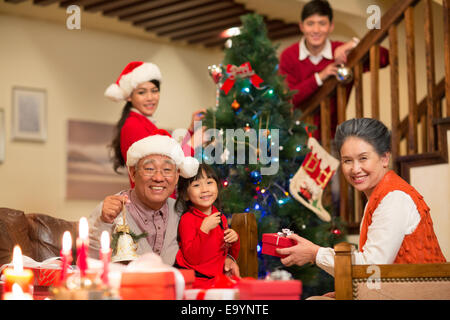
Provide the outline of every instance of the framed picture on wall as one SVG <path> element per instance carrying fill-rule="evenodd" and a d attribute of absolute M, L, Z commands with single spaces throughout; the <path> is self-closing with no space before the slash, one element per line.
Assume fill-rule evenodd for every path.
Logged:
<path fill-rule="evenodd" d="M 5 142 L 6 138 L 5 137 L 5 129 L 4 110 L 2 109 L 0 109 L 0 163 L 3 163 L 5 158 Z"/>
<path fill-rule="evenodd" d="M 13 140 L 35 141 L 40 142 L 45 142 L 47 138 L 46 117 L 46 91 L 42 89 L 27 88 L 21 87 L 13 87 L 12 128 L 12 136 Z"/>

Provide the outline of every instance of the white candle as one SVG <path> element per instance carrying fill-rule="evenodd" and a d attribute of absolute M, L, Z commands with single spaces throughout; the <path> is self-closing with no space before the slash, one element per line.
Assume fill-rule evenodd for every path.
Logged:
<path fill-rule="evenodd" d="M 32 296 L 28 293 L 24 293 L 20 285 L 16 283 L 15 282 L 12 286 L 12 292 L 5 293 L 4 296 L 4 300 L 33 300 Z"/>
<path fill-rule="evenodd" d="M 67 275 L 67 271 L 68 267 L 72 261 L 72 251 L 71 253 L 72 246 L 72 239 L 71 235 L 69 231 L 65 231 L 63 235 L 61 254 L 62 260 L 62 270 L 60 279 L 63 283 L 65 280 Z"/>
<path fill-rule="evenodd" d="M 29 269 L 23 269 L 23 259 L 22 252 L 20 246 L 16 245 L 13 250 L 13 259 L 12 257 L 13 268 L 7 267 L 3 272 L 5 279 L 5 284 L 4 288 L 5 293 L 13 291 L 12 290 L 13 283 L 20 286 L 22 291 L 31 292 L 33 283 L 34 276 L 33 272 Z"/>
<path fill-rule="evenodd" d="M 109 269 L 108 271 L 108 266 L 110 259 L 111 252 L 110 245 L 110 236 L 108 232 L 107 231 L 103 231 L 101 235 L 101 248 L 100 257 L 103 262 L 103 272 L 101 277 L 103 281 L 103 282 L 107 287 L 108 283 L 108 275 Z"/>

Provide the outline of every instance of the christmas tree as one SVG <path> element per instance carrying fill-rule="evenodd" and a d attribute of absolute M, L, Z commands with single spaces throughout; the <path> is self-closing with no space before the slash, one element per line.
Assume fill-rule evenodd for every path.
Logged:
<path fill-rule="evenodd" d="M 202 161 L 213 165 L 223 180 L 223 189 L 221 195 L 224 213 L 250 212 L 254 213 L 258 222 L 258 238 L 260 242 L 263 233 L 276 233 L 285 227 L 321 246 L 329 247 L 342 240 L 344 229 L 338 219 L 334 218 L 329 222 L 324 222 L 289 194 L 289 183 L 310 150 L 307 148 L 308 132 L 315 128 L 299 120 L 301 111 L 293 109 L 290 100 L 294 92 L 289 90 L 283 77 L 278 72 L 277 46 L 272 44 L 267 35 L 267 31 L 262 17 L 255 14 L 241 16 L 242 25 L 239 34 L 230 38 L 232 44 L 225 49 L 225 56 L 219 70 L 214 71 L 213 78 L 221 89 L 216 108 L 208 109 L 203 125 L 214 132 L 210 145 L 202 149 Z M 304 296 L 319 295 L 333 290 L 333 278 L 314 265 L 296 266 L 287 268 L 282 265 L 279 258 L 259 254 L 259 277 L 264 277 L 266 272 L 270 272 L 276 269 L 286 269 L 303 283 Z"/>

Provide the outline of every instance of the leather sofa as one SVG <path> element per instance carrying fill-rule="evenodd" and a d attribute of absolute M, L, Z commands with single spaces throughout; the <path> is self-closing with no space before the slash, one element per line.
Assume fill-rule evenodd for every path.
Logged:
<path fill-rule="evenodd" d="M 64 231 L 70 231 L 72 236 L 72 256 L 76 258 L 76 241 L 78 230 L 78 222 L 67 221 L 44 214 L 34 213 L 30 213 L 26 214 L 22 211 L 8 208 L 0 208 L 0 266 L 6 263 L 11 263 L 13 248 L 17 243 L 21 248 L 22 254 L 40 262 L 52 257 L 59 256 L 62 245 L 62 239 Z"/>

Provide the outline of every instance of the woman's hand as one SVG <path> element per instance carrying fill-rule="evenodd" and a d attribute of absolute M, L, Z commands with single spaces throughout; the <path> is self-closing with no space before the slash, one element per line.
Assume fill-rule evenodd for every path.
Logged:
<path fill-rule="evenodd" d="M 224 241 L 227 243 L 231 243 L 229 244 L 236 242 L 238 239 L 238 235 L 236 231 L 232 229 L 228 228 L 229 229 L 224 230 Z"/>
<path fill-rule="evenodd" d="M 291 234 L 286 237 L 294 240 L 298 243 L 294 246 L 287 248 L 276 249 L 277 253 L 281 255 L 287 255 L 287 257 L 281 259 L 281 262 L 286 266 L 290 266 L 295 264 L 301 266 L 312 261 L 314 264 L 318 249 L 321 248 L 310 241 L 295 234 Z"/>
<path fill-rule="evenodd" d="M 200 121 L 204 118 L 206 113 L 206 109 L 204 108 L 202 109 L 197 110 L 192 114 L 192 118 L 191 123 L 189 129 L 189 131 L 194 132 L 194 125 L 195 121 Z"/>
<path fill-rule="evenodd" d="M 208 217 L 204 218 L 200 227 L 200 230 L 208 234 L 210 230 L 211 230 L 218 226 L 221 221 L 221 214 L 220 212 L 216 212 L 209 215 Z"/>
<path fill-rule="evenodd" d="M 104 199 L 102 208 L 101 217 L 102 221 L 106 222 L 107 223 L 113 223 L 116 217 L 119 215 L 123 208 L 123 204 L 124 202 L 128 203 L 129 202 L 128 197 L 127 195 L 119 196 L 121 195 L 115 195 L 111 196 L 108 196 Z"/>

